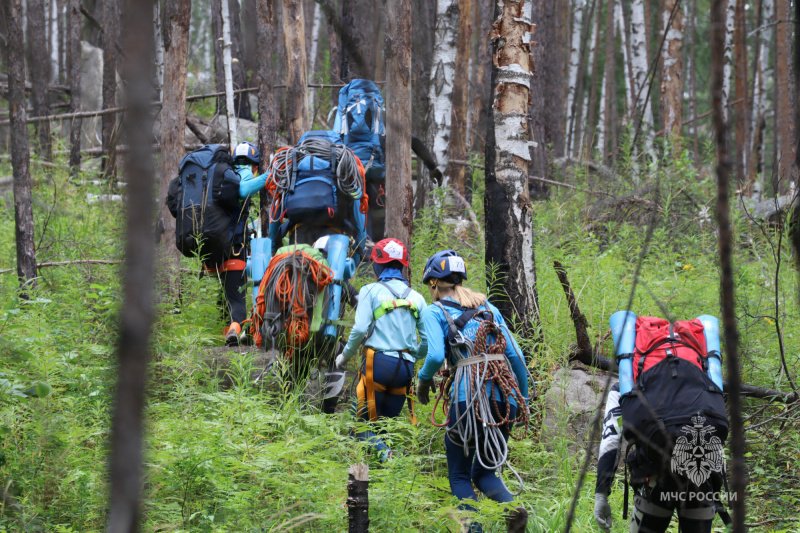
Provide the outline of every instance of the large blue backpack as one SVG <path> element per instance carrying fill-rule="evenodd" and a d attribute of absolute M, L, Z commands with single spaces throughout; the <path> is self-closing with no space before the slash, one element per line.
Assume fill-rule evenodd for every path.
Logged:
<path fill-rule="evenodd" d="M 239 226 L 245 218 L 239 216 L 242 209 L 239 199 L 239 177 L 233 169 L 230 152 L 221 144 L 207 145 L 184 156 L 179 165 L 179 174 L 170 181 L 166 203 L 171 213 L 176 219 L 176 247 L 187 257 L 198 255 L 206 264 L 215 265 L 221 264 L 227 257 L 239 233 Z"/>
<path fill-rule="evenodd" d="M 285 216 L 293 224 L 312 220 L 316 222 L 331 222 L 341 216 L 341 196 L 338 190 L 335 169 L 337 162 L 314 156 L 303 156 L 302 151 L 302 143 L 314 139 L 341 145 L 341 139 L 336 132 L 327 130 L 313 130 L 304 133 L 295 147 L 292 151 L 292 165 L 293 173 L 290 187 L 284 194 L 284 202 Z"/>
<path fill-rule="evenodd" d="M 349 147 L 359 158 L 365 167 L 367 180 L 372 181 L 385 181 L 385 161 L 383 144 L 385 132 L 384 116 L 385 112 L 384 101 L 379 88 L 372 80 L 354 79 L 340 89 L 334 130 L 341 135 L 345 145 Z"/>

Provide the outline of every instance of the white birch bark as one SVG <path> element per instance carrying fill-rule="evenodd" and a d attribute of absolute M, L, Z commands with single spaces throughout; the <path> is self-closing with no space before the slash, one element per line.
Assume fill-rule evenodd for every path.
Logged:
<path fill-rule="evenodd" d="M 568 74 L 567 115 L 568 119 L 567 128 L 567 155 L 572 154 L 575 143 L 574 139 L 575 119 L 575 111 L 574 113 L 576 95 L 578 71 L 580 62 L 580 53 L 583 18 L 586 5 L 586 0 L 574 0 L 574 4 L 573 11 L 574 15 L 571 33 L 571 44 Z"/>
<path fill-rule="evenodd" d="M 632 68 L 627 43 L 627 35 L 628 37 L 627 27 L 621 2 L 614 2 L 614 16 L 617 30 L 620 36 L 625 76 L 624 77 L 624 86 L 626 109 L 624 115 L 629 121 L 634 108 L 633 97 L 633 90 L 631 85 L 633 78 Z"/>
<path fill-rule="evenodd" d="M 649 67 L 645 30 L 644 5 L 642 0 L 633 0 L 631 8 L 631 38 L 632 70 L 634 81 L 635 123 L 641 121 L 640 134 L 645 140 L 646 153 L 653 154 L 653 120 L 650 102 L 647 98 L 647 75 Z"/>
<path fill-rule="evenodd" d="M 587 75 L 586 79 L 589 86 L 585 87 L 583 100 L 581 117 L 584 124 L 584 131 L 587 127 L 592 131 L 596 125 L 588 123 L 589 115 L 589 97 L 591 90 L 590 85 L 594 83 L 593 78 L 595 73 L 594 66 L 597 62 L 597 55 L 598 51 L 596 45 L 598 26 L 602 17 L 596 6 L 592 15 L 596 20 L 586 20 L 586 24 L 591 24 L 591 31 L 586 69 Z M 584 148 L 583 143 L 587 136 L 583 130 L 576 140 L 577 148 L 575 153 L 579 155 L 583 153 Z M 591 155 L 591 145 L 588 148 L 589 155 Z M 588 139 L 593 139 L 595 135 L 591 135 Z"/>
<path fill-rule="evenodd" d="M 315 2 L 314 5 L 312 29 L 311 30 L 311 43 L 309 55 L 308 79 L 312 82 L 316 82 L 316 64 L 322 16 L 319 2 Z M 316 113 L 315 107 L 316 95 L 316 89 L 312 88 L 308 91 L 309 104 L 308 107 L 309 112 L 312 116 L 312 124 L 313 122 L 313 117 Z"/>
<path fill-rule="evenodd" d="M 221 0 L 221 6 L 223 65 L 225 86 L 226 108 L 226 113 L 228 129 L 229 143 L 231 149 L 238 144 L 237 119 L 234 106 L 231 47 L 229 6 L 228 0 Z"/>
<path fill-rule="evenodd" d="M 430 127 L 430 136 L 438 169 L 444 174 L 448 161 L 447 149 L 449 142 L 451 127 L 451 107 L 453 91 L 453 81 L 455 70 L 456 46 L 459 10 L 457 0 L 437 0 L 437 9 L 435 31 L 434 52 L 431 72 L 430 95 L 431 114 Z"/>
<path fill-rule="evenodd" d="M 736 0 L 728 0 L 726 11 L 726 21 L 724 63 L 723 72 L 722 109 L 724 118 L 727 122 L 728 114 L 728 110 L 733 63 L 733 37 L 735 21 L 735 8 Z"/>
<path fill-rule="evenodd" d="M 160 3 L 154 0 L 153 5 L 154 33 L 155 64 L 156 70 L 156 78 L 159 100 L 162 100 L 162 93 L 164 74 L 164 48 L 160 7 Z"/>
<path fill-rule="evenodd" d="M 605 105 L 607 90 L 607 83 L 608 83 L 606 70 L 604 67 L 603 72 L 603 81 L 602 79 L 600 98 L 598 103 L 599 105 L 597 130 L 597 143 L 596 145 L 601 154 L 601 157 L 605 157 L 604 149 L 605 143 Z M 610 28 L 609 31 L 613 31 Z"/>
<path fill-rule="evenodd" d="M 58 9 L 57 0 L 51 0 L 48 11 L 49 17 L 48 21 L 50 28 L 49 32 L 50 44 L 51 78 L 50 82 L 54 83 L 58 81 L 60 72 L 59 65 L 59 46 L 58 13 L 59 15 Z"/>

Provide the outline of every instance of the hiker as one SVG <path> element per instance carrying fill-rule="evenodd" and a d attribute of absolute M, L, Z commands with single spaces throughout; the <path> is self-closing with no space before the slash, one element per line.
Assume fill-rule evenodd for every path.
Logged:
<path fill-rule="evenodd" d="M 421 324 L 420 313 L 427 307 L 423 296 L 411 289 L 404 271 L 409 265 L 409 251 L 402 242 L 392 237 L 377 242 L 370 253 L 377 282 L 368 284 L 361 288 L 358 296 L 355 321 L 346 345 L 335 361 L 336 369 L 341 369 L 363 347 L 364 356 L 360 368 L 355 408 L 356 416 L 364 420 L 373 422 L 383 417 L 398 417 L 411 390 L 415 361 L 426 352 L 423 338 L 421 344 L 417 337 Z M 372 431 L 368 430 L 356 434 L 357 439 L 370 443 L 382 462 L 391 457 L 392 451 L 381 438 Z M 413 418 L 413 406 L 409 398 L 409 408 Z"/>
<path fill-rule="evenodd" d="M 721 371 L 712 360 L 719 362 L 718 322 L 707 314 L 692 320 L 672 323 L 660 318 L 635 316 L 632 312 L 621 311 L 612 315 L 611 323 L 620 369 L 620 381 L 612 386 L 606 402 L 602 438 L 599 449 L 594 513 L 598 526 L 610 531 L 612 520 L 608 499 L 618 463 L 623 438 L 629 443 L 626 458 L 626 481 L 630 470 L 630 485 L 634 490 L 634 510 L 629 531 L 636 533 L 663 533 L 669 526 L 673 513 L 677 513 L 680 530 L 685 533 L 707 533 L 711 531 L 714 515 L 718 513 L 726 524 L 731 520 L 721 503 L 719 492 L 724 482 L 724 464 L 723 449 L 728 427 L 722 395 Z M 627 484 L 624 491 L 627 508 Z"/>
<path fill-rule="evenodd" d="M 223 285 L 225 302 L 230 321 L 224 332 L 225 344 L 238 345 L 244 336 L 241 325 L 246 317 L 244 286 L 245 282 L 246 250 L 248 242 L 247 223 L 250 196 L 264 187 L 266 175 L 256 176 L 262 155 L 253 143 L 241 142 L 231 152 L 224 145 L 207 145 L 186 155 L 180 163 L 178 175 L 171 181 L 166 202 L 171 213 L 176 219 L 176 246 L 186 257 L 201 257 L 204 273 L 213 273 L 219 276 Z"/>
<path fill-rule="evenodd" d="M 511 502 L 514 498 L 496 472 L 507 461 L 509 432 L 515 423 L 528 424 L 528 375 L 523 353 L 507 328 L 504 319 L 496 307 L 489 302 L 486 296 L 462 286 L 467 277 L 465 260 L 452 250 L 443 250 L 428 258 L 423 274 L 423 283 L 428 285 L 433 303 L 422 312 L 423 336 L 427 342 L 427 356 L 418 374 L 417 397 L 423 405 L 429 402 L 434 376 L 446 359 L 451 373 L 441 390 L 437 402 L 445 396 L 447 417 L 445 441 L 449 480 L 452 493 L 460 500 L 477 500 L 473 484 L 487 497 L 502 503 Z M 508 516 L 509 531 L 524 531 L 528 512 L 520 506 Z M 480 531 L 480 526 L 473 522 L 471 531 Z M 464 504 L 462 509 L 475 510 L 471 505 Z"/>

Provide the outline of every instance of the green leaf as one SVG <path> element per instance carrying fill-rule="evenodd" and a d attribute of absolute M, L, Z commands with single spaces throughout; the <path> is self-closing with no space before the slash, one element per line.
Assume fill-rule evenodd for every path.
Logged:
<path fill-rule="evenodd" d="M 38 398 L 42 398 L 47 396 L 52 392 L 52 388 L 49 384 L 45 382 L 38 381 L 32 383 L 30 387 L 24 391 L 24 394 L 28 396 Z"/>

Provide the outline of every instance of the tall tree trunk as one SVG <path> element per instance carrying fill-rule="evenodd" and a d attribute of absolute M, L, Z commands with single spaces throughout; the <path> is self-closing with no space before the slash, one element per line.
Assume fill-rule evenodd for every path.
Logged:
<path fill-rule="evenodd" d="M 232 59 L 232 50 L 229 3 L 228 0 L 222 0 L 221 5 L 222 48 L 224 80 L 227 124 L 228 134 L 228 143 L 231 148 L 235 147 L 238 142 L 238 133 L 236 108 L 234 102 L 234 93 Z"/>
<path fill-rule="evenodd" d="M 698 131 L 696 122 L 697 116 L 697 77 L 695 65 L 698 47 L 695 32 L 696 24 L 697 0 L 687 0 L 683 3 L 686 15 L 686 29 L 685 42 L 687 51 L 685 55 L 686 60 L 685 64 L 687 80 L 689 87 L 689 97 L 687 102 L 689 119 L 692 121 L 688 128 L 688 135 L 692 138 L 693 148 L 691 151 L 696 165 L 700 162 L 700 151 Z"/>
<path fill-rule="evenodd" d="M 103 81 L 102 94 L 103 108 L 111 108 L 116 106 L 118 41 L 120 34 L 119 26 L 120 17 L 119 0 L 104 0 L 102 9 L 103 27 L 102 39 L 103 47 Z M 103 170 L 106 177 L 113 178 L 116 174 L 116 152 L 115 148 L 117 136 L 117 114 L 104 114 L 101 119 L 102 144 L 105 154 L 103 161 Z"/>
<path fill-rule="evenodd" d="M 319 41 L 322 18 L 320 4 L 315 2 L 312 16 L 311 41 L 308 59 L 309 66 L 308 71 L 308 77 L 311 82 L 316 82 L 318 77 L 317 74 L 317 58 L 319 51 Z M 309 110 L 312 126 L 317 112 L 317 101 L 316 97 L 317 93 L 317 89 L 313 88 L 308 91 L 309 97 Z"/>
<path fill-rule="evenodd" d="M 466 193 L 466 175 L 467 143 L 466 126 L 468 110 L 468 97 L 470 44 L 472 31 L 471 20 L 471 0 L 459 0 L 459 20 L 455 62 L 456 66 L 453 79 L 451 122 L 447 152 L 448 164 L 444 175 L 450 179 L 451 189 L 463 197 Z"/>
<path fill-rule="evenodd" d="M 243 49 L 241 39 L 242 32 L 241 28 L 239 0 L 228 0 L 230 41 L 231 45 L 230 51 L 232 59 L 231 67 L 232 69 L 232 81 L 234 90 L 247 88 L 247 84 Z M 248 120 L 252 120 L 252 116 L 249 95 L 245 93 L 239 93 L 234 97 L 235 105 L 235 113 L 238 118 L 242 118 Z"/>
<path fill-rule="evenodd" d="M 730 88 L 733 69 L 733 37 L 735 26 L 735 4 L 736 0 L 726 0 L 725 37 L 723 81 L 723 90 L 722 99 L 724 117 L 727 123 L 728 117 L 728 110 L 730 99 Z"/>
<path fill-rule="evenodd" d="M 287 90 L 287 120 L 289 143 L 296 143 L 307 127 L 306 93 L 307 89 L 306 72 L 306 58 L 304 28 L 304 17 L 302 0 L 283 0 L 283 35 L 286 52 L 287 64 Z"/>
<path fill-rule="evenodd" d="M 735 9 L 734 47 L 735 67 L 736 74 L 735 79 L 736 102 L 735 111 L 735 136 L 737 149 L 734 163 L 735 167 L 737 182 L 743 189 L 744 194 L 751 194 L 753 187 L 753 182 L 745 181 L 747 165 L 749 124 L 750 120 L 749 113 L 750 109 L 748 100 L 747 65 L 747 58 L 745 16 L 745 0 L 736 0 Z"/>
<path fill-rule="evenodd" d="M 458 0 L 437 0 L 437 8 L 434 52 L 430 86 L 431 118 L 429 122 L 429 137 L 438 168 L 443 174 L 446 170 L 448 159 L 447 149 L 450 137 L 452 113 L 451 112 L 454 83 L 456 54 L 456 44 L 460 11 Z"/>
<path fill-rule="evenodd" d="M 246 86 L 254 86 L 258 79 L 258 65 L 260 53 L 260 48 L 265 45 L 258 42 L 258 35 L 257 22 L 259 15 L 257 5 L 257 0 L 242 0 L 241 16 L 242 26 L 242 35 L 241 39 L 242 49 L 242 60 L 245 73 L 250 75 L 246 77 Z"/>
<path fill-rule="evenodd" d="M 68 32 L 68 10 L 69 0 L 57 0 L 59 8 L 58 25 L 59 29 L 58 31 L 60 40 L 59 51 L 59 68 L 60 78 L 62 82 L 68 83 L 67 77 L 68 75 L 68 40 L 67 36 Z"/>
<path fill-rule="evenodd" d="M 615 4 L 615 18 L 616 26 L 620 36 L 624 70 L 624 88 L 626 109 L 624 114 L 629 125 L 634 123 L 635 109 L 635 86 L 632 61 L 632 54 L 630 48 L 630 33 L 621 1 Z"/>
<path fill-rule="evenodd" d="M 387 95 L 386 154 L 386 174 L 392 178 L 386 180 L 386 197 L 395 199 L 386 206 L 386 234 L 398 238 L 410 246 L 413 218 L 413 193 L 411 183 L 411 63 L 412 36 L 411 21 L 411 0 L 395 0 L 386 6 L 386 32 L 385 47 L 387 71 L 386 91 Z"/>
<path fill-rule="evenodd" d="M 129 110 L 126 116 L 126 137 L 130 150 L 126 158 L 125 171 L 128 184 L 126 225 L 127 235 L 123 281 L 123 301 L 120 311 L 119 337 L 117 341 L 118 377 L 113 411 L 110 444 L 110 500 L 106 532 L 117 533 L 138 531 L 141 521 L 142 458 L 145 394 L 153 314 L 154 246 L 151 223 L 155 215 L 154 188 L 154 168 L 151 144 L 153 123 L 151 107 L 154 70 L 152 1 L 125 0 L 124 17 L 123 49 L 136 52 L 124 55 L 122 74 L 125 80 L 126 102 Z"/>
<path fill-rule="evenodd" d="M 639 138 L 645 138 L 645 149 L 648 154 L 653 154 L 653 118 L 650 101 L 648 97 L 648 73 L 649 65 L 647 51 L 647 43 L 645 39 L 645 23 L 644 0 L 633 0 L 631 8 L 631 55 L 632 72 L 634 81 L 633 90 L 633 97 L 634 107 L 632 111 L 633 123 L 640 131 Z"/>
<path fill-rule="evenodd" d="M 469 145 L 471 151 L 480 151 L 484 148 L 484 135 L 488 128 L 488 109 L 490 97 L 491 57 L 490 44 L 487 37 L 490 30 L 492 17 L 487 11 L 493 8 L 488 0 L 472 0 L 473 18 L 474 47 L 471 57 L 470 98 L 470 104 L 468 120 L 470 125 L 469 132 Z M 415 27 L 417 23 L 415 19 Z"/>
<path fill-rule="evenodd" d="M 269 160 L 269 156 L 277 147 L 278 114 L 276 108 L 276 101 L 273 86 L 273 78 L 277 62 L 276 41 L 276 11 L 280 8 L 276 5 L 279 0 L 257 0 L 256 10 L 257 18 L 257 36 L 256 41 L 261 44 L 258 50 L 258 81 L 259 85 L 258 100 L 258 143 L 263 159 L 262 166 L 266 167 Z M 268 221 L 266 210 L 268 200 L 266 194 L 262 193 L 261 202 L 262 232 L 266 236 Z"/>
<path fill-rule="evenodd" d="M 736 497 L 732 500 L 733 516 L 733 533 L 745 533 L 746 509 L 745 504 L 746 488 L 745 441 L 741 407 L 741 384 L 738 345 L 739 340 L 736 317 L 732 256 L 733 238 L 729 210 L 729 172 L 730 165 L 728 156 L 726 123 L 723 111 L 723 87 L 724 69 L 720 62 L 723 57 L 723 48 L 725 41 L 723 24 L 724 18 L 724 0 L 713 0 L 711 16 L 712 112 L 717 158 L 717 218 L 719 238 L 721 311 L 726 351 L 728 404 L 731 435 L 730 439 L 732 464 L 731 488 Z"/>
<path fill-rule="evenodd" d="M 340 74 L 342 79 L 345 83 L 355 78 L 375 79 L 376 68 L 375 61 L 375 43 L 365 37 L 377 34 L 381 16 L 380 11 L 380 3 L 373 0 L 341 0 L 341 23 L 339 28 L 343 33 L 339 35 L 341 48 L 341 59 Z"/>
<path fill-rule="evenodd" d="M 412 111 L 412 131 L 415 136 L 423 139 L 428 129 L 427 122 L 430 106 L 429 94 L 430 90 L 430 82 L 434 43 L 435 13 L 435 3 L 428 0 L 413 0 L 412 8 L 415 15 L 412 31 L 412 88 L 414 105 Z"/>
<path fill-rule="evenodd" d="M 597 0 L 593 12 L 594 20 L 592 31 L 590 49 L 588 57 L 589 63 L 586 73 L 586 77 L 590 85 L 588 96 L 584 109 L 583 115 L 586 119 L 586 126 L 582 132 L 583 141 L 581 142 L 580 151 L 586 159 L 591 158 L 596 133 L 598 132 L 598 110 L 597 106 L 598 92 L 603 84 L 603 76 L 600 72 L 600 48 L 601 25 L 604 0 Z M 598 145 L 602 150 L 602 144 Z"/>
<path fill-rule="evenodd" d="M 678 138 L 681 134 L 683 91 L 683 54 L 682 50 L 684 25 L 683 11 L 678 4 L 681 0 L 665 0 L 662 12 L 662 23 L 666 37 L 662 51 L 662 74 L 661 87 L 662 115 L 664 123 L 664 132 L 667 137 Z"/>
<path fill-rule="evenodd" d="M 32 188 L 29 164 L 29 152 L 25 95 L 25 59 L 22 18 L 22 0 L 9 0 L 2 3 L 3 14 L 7 22 L 7 33 L 5 41 L 5 60 L 8 78 L 8 96 L 10 120 L 10 146 L 13 175 L 13 184 L 17 273 L 23 297 L 27 297 L 27 289 L 36 286 L 36 261 L 34 245 L 34 225 L 32 205 Z"/>
<path fill-rule="evenodd" d="M 164 4 L 165 11 L 163 21 L 164 71 L 163 97 L 160 115 L 160 141 L 161 147 L 160 170 L 160 189 L 159 198 L 166 198 L 170 181 L 175 175 L 184 153 L 184 146 L 186 115 L 186 78 L 188 58 L 189 29 L 191 18 L 191 0 L 172 0 Z M 161 225 L 165 229 L 161 235 L 161 255 L 163 256 L 165 288 L 173 297 L 179 293 L 179 277 L 180 255 L 174 244 L 175 227 L 176 222 L 163 202 L 160 211 Z"/>
<path fill-rule="evenodd" d="M 163 101 L 162 92 L 164 81 L 164 71 L 165 65 L 164 50 L 166 42 L 162 28 L 163 24 L 163 19 L 159 0 L 154 0 L 153 5 L 154 31 L 155 77 L 156 89 L 158 94 L 159 100 Z"/>
<path fill-rule="evenodd" d="M 485 229 L 485 253 L 487 269 L 495 269 L 504 286 L 508 299 L 496 302 L 503 315 L 519 317 L 524 332 L 529 334 L 537 330 L 539 322 L 532 222 L 532 205 L 529 197 L 528 174 L 531 141 L 528 130 L 527 115 L 530 104 L 530 83 L 533 69 L 528 36 L 531 30 L 531 4 L 521 0 L 497 0 L 491 37 L 493 45 L 493 118 L 486 145 L 486 180 L 485 211 L 495 215 L 487 218 Z"/>
<path fill-rule="evenodd" d="M 50 61 L 47 46 L 47 36 L 46 5 L 50 0 L 28 0 L 28 45 L 31 59 L 30 68 L 30 77 L 32 88 L 33 115 L 38 116 L 44 116 L 49 114 L 48 96 L 48 88 L 51 76 Z M 36 147 L 37 154 L 46 161 L 52 160 L 52 152 L 50 134 L 50 124 L 47 120 L 35 123 L 38 140 Z"/>
<path fill-rule="evenodd" d="M 67 46 L 68 50 L 67 61 L 68 65 L 67 69 L 70 88 L 70 112 L 74 113 L 80 111 L 81 93 L 81 42 L 80 37 L 83 17 L 80 11 L 80 0 L 67 0 Z M 81 119 L 73 118 L 70 122 L 70 150 L 69 161 L 71 178 L 76 179 L 79 174 L 81 162 Z"/>
<path fill-rule="evenodd" d="M 761 0 L 757 27 L 760 28 L 757 38 L 757 51 L 754 59 L 755 67 L 753 71 L 754 81 L 753 85 L 751 151 L 749 159 L 749 180 L 758 180 L 758 174 L 765 172 L 765 139 L 768 96 L 767 86 L 770 50 L 772 45 L 772 27 L 774 16 L 774 5 L 773 0 Z"/>
<path fill-rule="evenodd" d="M 539 140 L 532 150 L 532 159 L 529 168 L 529 175 L 540 178 L 548 176 L 548 169 L 547 122 L 545 106 L 537 105 L 539 101 L 546 99 L 545 94 L 548 87 L 548 83 L 552 84 L 552 80 L 546 80 L 546 71 L 547 53 L 553 54 L 550 48 L 556 43 L 552 37 L 553 31 L 553 1 L 531 2 L 534 31 L 532 39 L 536 44 L 532 49 L 532 62 L 538 67 L 532 71 L 531 90 L 529 113 L 530 119 L 531 137 Z M 533 198 L 546 198 L 548 191 L 546 184 L 538 180 L 529 181 L 530 193 Z M 491 66 L 491 58 L 485 63 Z M 483 35 L 479 41 L 484 42 Z M 555 107 L 554 102 L 550 107 Z"/>
<path fill-rule="evenodd" d="M 775 4 L 776 12 L 776 85 L 777 101 L 776 108 L 778 140 L 777 144 L 778 152 L 777 160 L 778 164 L 778 184 L 777 191 L 788 191 L 792 183 L 797 184 L 796 147 L 795 141 L 794 108 L 796 101 L 792 79 L 791 30 L 789 0 L 776 0 Z"/>
<path fill-rule="evenodd" d="M 616 55 L 615 51 L 617 28 L 616 20 L 617 0 L 610 0 L 606 8 L 606 28 L 604 77 L 603 94 L 601 101 L 603 112 L 603 119 L 601 123 L 603 127 L 603 143 L 598 143 L 598 147 L 602 150 L 603 160 L 613 163 L 615 150 L 617 145 L 617 127 L 618 121 L 616 77 Z"/>
<path fill-rule="evenodd" d="M 49 82 L 56 83 L 60 80 L 59 49 L 60 42 L 59 35 L 59 29 L 58 20 L 60 11 L 57 0 L 47 0 L 49 7 L 48 13 L 49 18 L 46 22 L 49 26 L 49 42 L 48 49 L 50 57 L 50 77 Z"/>
<path fill-rule="evenodd" d="M 581 57 L 581 50 L 583 18 L 586 7 L 586 0 L 574 0 L 573 14 L 573 18 L 571 30 L 571 47 L 570 52 L 568 81 L 567 102 L 567 113 L 568 121 L 566 131 L 567 143 L 567 152 L 563 155 L 572 155 L 575 143 L 576 111 L 577 107 L 576 102 L 580 97 L 577 91 Z"/>

